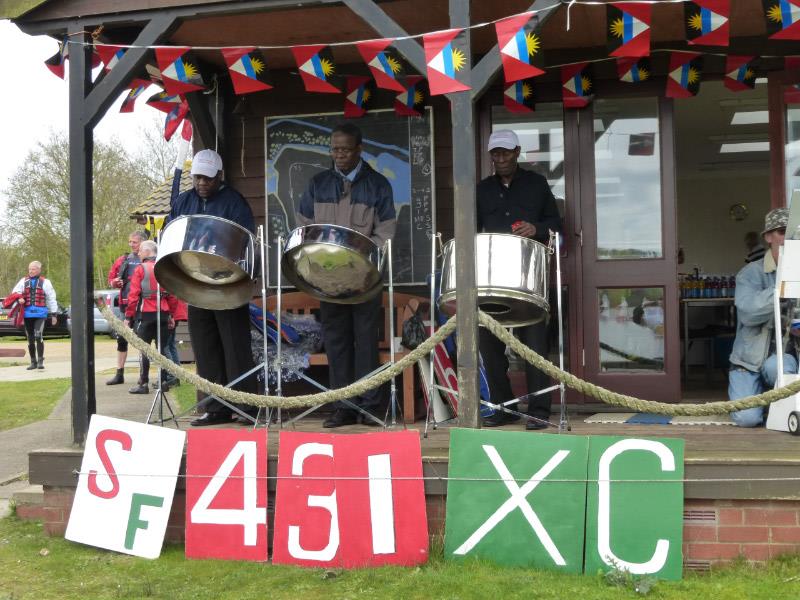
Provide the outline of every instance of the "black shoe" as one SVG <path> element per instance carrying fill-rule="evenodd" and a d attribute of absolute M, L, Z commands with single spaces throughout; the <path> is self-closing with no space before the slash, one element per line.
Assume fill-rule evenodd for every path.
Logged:
<path fill-rule="evenodd" d="M 549 427 L 548 423 L 542 422 L 547 419 L 543 419 L 542 421 L 537 421 L 529 420 L 526 422 L 525 429 L 529 431 L 536 430 L 543 430 Z M 541 417 L 535 417 L 538 418 L 543 418 Z"/>
<path fill-rule="evenodd" d="M 222 412 L 206 412 L 200 417 L 190 422 L 190 425 L 195 427 L 206 426 L 221 424 L 231 424 L 231 414 Z"/>
<path fill-rule="evenodd" d="M 376 416 L 371 410 L 367 410 L 368 413 L 373 416 L 380 420 L 377 421 L 369 416 L 365 414 L 361 413 L 358 414 L 358 418 L 359 422 L 363 425 L 375 427 L 379 427 L 383 426 L 380 417 Z"/>
<path fill-rule="evenodd" d="M 44 363 L 43 365 L 44 360 L 43 358 L 39 358 L 38 360 L 37 367 L 39 369 L 44 369 Z"/>
<path fill-rule="evenodd" d="M 110 380 L 106 381 L 106 385 L 116 385 L 124 383 L 124 369 L 117 369 L 116 374 Z"/>
<path fill-rule="evenodd" d="M 483 419 L 482 423 L 483 427 L 496 427 L 516 422 L 521 418 L 517 415 L 510 414 L 501 411 L 497 411 L 489 417 Z"/>
<path fill-rule="evenodd" d="M 323 422 L 323 428 L 335 428 L 347 425 L 356 424 L 358 420 L 356 412 L 351 410 L 337 409 L 327 420 Z"/>
<path fill-rule="evenodd" d="M 32 361 L 30 365 L 25 369 L 28 370 L 32 370 L 37 369 L 37 363 L 34 361 Z"/>
<path fill-rule="evenodd" d="M 180 380 L 174 377 L 170 376 L 169 376 L 161 383 L 164 385 L 168 386 L 169 388 L 176 387 L 180 386 Z"/>
<path fill-rule="evenodd" d="M 145 383 L 141 383 L 129 389 L 128 393 L 133 394 L 149 394 L 149 385 L 146 381 Z"/>

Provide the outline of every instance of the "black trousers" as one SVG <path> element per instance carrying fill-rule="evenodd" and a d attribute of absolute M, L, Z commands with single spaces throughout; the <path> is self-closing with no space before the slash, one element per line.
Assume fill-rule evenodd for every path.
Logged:
<path fill-rule="evenodd" d="M 249 309 L 247 305 L 228 310 L 211 310 L 190 306 L 188 308 L 188 324 L 198 375 L 213 382 L 224 385 L 250 370 L 254 367 L 251 344 Z M 238 390 L 257 394 L 257 380 L 254 373 L 232 387 Z M 208 412 L 229 413 L 229 409 L 212 398 L 200 406 Z M 251 410 L 249 406 L 241 409 Z"/>
<path fill-rule="evenodd" d="M 509 366 L 508 360 L 505 354 L 506 345 L 485 328 L 481 327 L 479 331 L 479 338 L 480 350 L 486 372 L 492 403 L 502 403 L 515 397 L 513 393 L 507 373 Z M 527 346 L 543 356 L 547 356 L 547 322 L 542 322 L 532 325 L 514 329 L 515 335 Z M 534 397 L 529 400 L 528 413 L 532 416 L 549 419 L 551 404 L 551 392 Z M 526 362 L 526 379 L 529 394 L 550 386 L 550 379 L 543 373 Z M 514 409 L 515 404 L 508 407 Z"/>
<path fill-rule="evenodd" d="M 44 346 L 43 341 L 43 332 L 46 318 L 24 318 L 24 325 L 28 346 L 29 354 L 32 362 L 37 362 L 37 353 L 39 359 L 43 359 Z"/>
<path fill-rule="evenodd" d="M 136 335 L 149 345 L 154 341 L 158 341 L 158 324 L 154 315 L 151 319 L 148 314 L 148 317 L 138 321 L 136 325 Z M 163 356 L 166 356 L 166 346 L 168 331 L 168 315 L 163 312 L 160 322 L 161 347 L 160 351 Z M 139 383 L 141 384 L 149 381 L 150 360 L 143 354 L 141 354 Z M 161 374 L 161 380 L 163 383 L 166 374 L 162 369 Z"/>
<path fill-rule="evenodd" d="M 381 323 L 381 313 L 382 293 L 365 303 L 351 305 L 320 302 L 320 313 L 325 349 L 329 365 L 330 388 L 334 389 L 343 387 L 375 370 L 379 364 L 378 347 Z M 381 400 L 381 391 L 379 387 L 349 401 L 365 409 L 374 409 L 379 407 Z M 334 407 L 338 409 L 348 409 L 344 402 L 335 402 Z"/>

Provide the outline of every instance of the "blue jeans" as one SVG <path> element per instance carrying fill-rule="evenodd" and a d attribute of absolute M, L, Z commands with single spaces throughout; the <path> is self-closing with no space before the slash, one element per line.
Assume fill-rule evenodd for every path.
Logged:
<path fill-rule="evenodd" d="M 772 389 L 777 378 L 777 356 L 773 354 L 766 359 L 759 372 L 754 372 L 735 365 L 729 372 L 729 400 L 735 400 L 754 395 L 758 395 L 767 389 Z M 755 407 L 731 413 L 731 418 L 738 427 L 758 427 L 763 421 L 764 407 Z M 798 361 L 793 355 L 784 354 L 783 361 L 783 373 L 798 373 Z"/>
<path fill-rule="evenodd" d="M 177 364 L 180 364 L 180 361 L 176 345 L 176 328 L 168 330 L 167 338 L 166 343 L 164 349 L 164 354 L 171 360 Z"/>

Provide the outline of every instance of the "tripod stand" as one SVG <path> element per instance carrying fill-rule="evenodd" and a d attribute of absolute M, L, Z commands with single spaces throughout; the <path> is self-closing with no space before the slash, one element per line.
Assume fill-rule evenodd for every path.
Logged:
<path fill-rule="evenodd" d="M 153 424 L 157 423 L 162 426 L 165 422 L 174 421 L 176 428 L 180 429 L 177 417 L 163 389 L 162 372 L 162 368 L 158 366 L 157 377 L 157 386 L 146 421 L 147 424 Z M 161 289 L 160 284 L 157 284 L 156 293 L 157 300 L 156 321 L 156 344 L 159 354 L 162 354 L 161 317 Z M 164 412 L 164 407 L 165 405 L 171 416 L 165 419 Z M 152 418 L 157 406 L 158 410 L 158 416 L 154 421 Z"/>

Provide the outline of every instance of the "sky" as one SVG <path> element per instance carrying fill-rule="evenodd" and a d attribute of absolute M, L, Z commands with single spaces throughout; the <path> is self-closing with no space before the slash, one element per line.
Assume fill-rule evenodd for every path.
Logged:
<path fill-rule="evenodd" d="M 0 71 L 3 75 L 3 89 L 0 95 L 0 131 L 2 135 L 0 146 L 0 209 L 5 206 L 9 179 L 22 164 L 29 152 L 35 148 L 38 142 L 46 141 L 53 131 L 66 133 L 68 129 L 68 83 L 52 74 L 43 62 L 57 52 L 58 45 L 55 40 L 46 36 L 30 36 L 23 33 L 8 20 L 0 20 Z M 115 138 L 127 149 L 134 151 L 140 148 L 140 129 L 152 126 L 152 119 L 161 113 L 143 103 L 158 88 L 152 87 L 138 98 L 134 113 L 122 114 L 117 112 L 125 94 L 120 96 L 95 129 L 95 141 L 109 142 Z"/>

